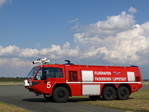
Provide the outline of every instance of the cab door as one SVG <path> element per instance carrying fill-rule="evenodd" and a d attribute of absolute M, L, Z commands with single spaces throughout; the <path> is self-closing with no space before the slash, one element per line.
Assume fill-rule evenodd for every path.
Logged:
<path fill-rule="evenodd" d="M 45 89 L 47 85 L 47 83 L 43 78 L 43 73 L 44 69 L 43 68 L 39 68 L 39 69 L 36 73 L 34 77 L 34 80 L 32 82 L 32 88 L 37 91 L 37 92 L 43 94 L 41 93 L 45 93 Z"/>
<path fill-rule="evenodd" d="M 44 68 L 40 68 L 40 69 L 37 74 L 36 74 L 33 82 L 31 83 L 33 83 L 32 87 L 37 91 L 40 91 L 40 93 L 47 94 L 51 94 L 52 90 L 52 88 L 53 88 L 55 84 L 60 84 L 65 83 L 63 72 L 62 68 L 58 67 L 42 67 Z"/>
<path fill-rule="evenodd" d="M 56 84 L 61 84 L 65 83 L 63 72 L 63 69 L 58 66 L 56 67 L 49 67 L 45 68 L 44 72 L 45 70 L 46 72 L 46 78 L 45 83 L 46 81 L 46 87 L 44 87 L 44 91 L 47 93 L 51 93 L 53 88 L 55 85 Z"/>

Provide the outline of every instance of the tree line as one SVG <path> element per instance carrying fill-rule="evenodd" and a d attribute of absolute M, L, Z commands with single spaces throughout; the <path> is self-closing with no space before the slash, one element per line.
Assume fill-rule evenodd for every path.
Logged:
<path fill-rule="evenodd" d="M 25 77 L 14 77 L 16 78 L 12 77 L 0 77 L 0 82 L 6 82 L 17 81 L 15 82 L 20 81 L 24 81 Z"/>

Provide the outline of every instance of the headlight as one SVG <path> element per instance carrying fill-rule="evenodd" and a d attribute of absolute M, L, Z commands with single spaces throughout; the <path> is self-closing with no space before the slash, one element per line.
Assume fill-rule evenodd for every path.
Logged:
<path fill-rule="evenodd" d="M 26 78 L 24 81 L 24 86 L 29 86 L 28 80 Z"/>

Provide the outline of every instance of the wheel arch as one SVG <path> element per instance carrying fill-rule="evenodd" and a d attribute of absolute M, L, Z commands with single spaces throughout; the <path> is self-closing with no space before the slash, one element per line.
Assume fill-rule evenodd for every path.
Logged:
<path fill-rule="evenodd" d="M 54 89 L 61 86 L 61 87 L 65 87 L 68 91 L 69 92 L 69 96 L 73 95 L 72 94 L 71 90 L 68 84 L 64 84 L 58 83 L 60 84 L 55 84 L 52 90 L 52 96 L 53 94 Z"/>

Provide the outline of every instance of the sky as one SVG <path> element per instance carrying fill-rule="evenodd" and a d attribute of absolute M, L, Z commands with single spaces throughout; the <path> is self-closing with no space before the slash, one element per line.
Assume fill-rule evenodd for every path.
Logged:
<path fill-rule="evenodd" d="M 28 73 L 34 65 L 33 66 L 32 61 L 38 58 L 45 58 L 49 59 L 53 63 L 65 63 L 64 60 L 68 59 L 72 62 L 76 64 L 98 65 L 121 66 L 126 66 L 135 65 L 139 66 L 143 77 L 143 79 L 149 79 L 149 13 L 148 15 L 149 7 L 148 8 L 149 0 L 72 0 L 12 0 L 0 0 L 0 77 L 26 77 Z"/>

